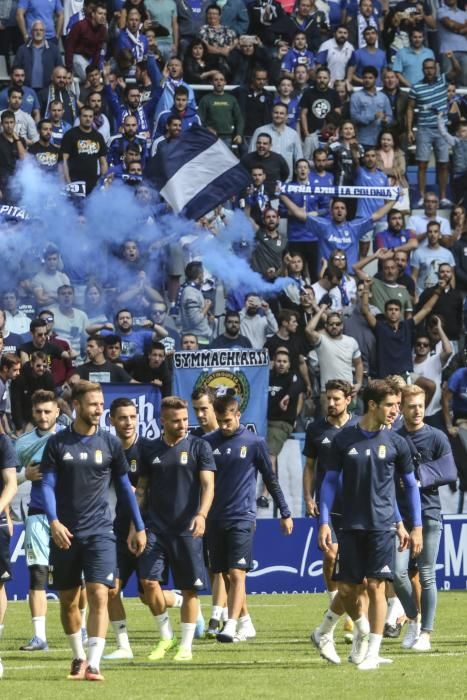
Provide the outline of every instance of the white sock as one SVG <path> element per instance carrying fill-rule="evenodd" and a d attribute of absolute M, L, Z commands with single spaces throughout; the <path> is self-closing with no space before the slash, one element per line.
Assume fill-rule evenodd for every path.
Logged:
<path fill-rule="evenodd" d="M 175 597 L 175 601 L 172 607 L 175 608 L 181 608 L 183 601 L 183 596 L 179 593 L 177 591 L 173 590 L 172 592 Z"/>
<path fill-rule="evenodd" d="M 86 616 L 87 608 L 85 607 L 84 609 L 80 609 L 81 617 L 81 628 L 86 629 Z"/>
<path fill-rule="evenodd" d="M 82 641 L 81 630 L 78 631 L 78 632 L 68 635 L 67 636 L 73 655 L 73 659 L 79 659 L 83 660 L 86 659 L 86 654 L 85 654 Z"/>
<path fill-rule="evenodd" d="M 154 616 L 155 621 L 160 634 L 161 639 L 168 640 L 173 638 L 173 632 L 169 616 L 166 610 L 163 614 Z"/>
<path fill-rule="evenodd" d="M 238 624 L 239 622 L 239 628 L 251 625 L 252 623 L 251 617 L 248 613 L 247 615 L 239 617 Z"/>
<path fill-rule="evenodd" d="M 220 621 L 222 617 L 224 608 L 221 606 L 217 605 L 213 605 L 212 607 L 211 618 L 215 620 Z"/>
<path fill-rule="evenodd" d="M 229 618 L 225 624 L 224 628 L 222 633 L 229 636 L 234 637 L 236 633 L 237 627 L 237 620 Z"/>
<path fill-rule="evenodd" d="M 375 657 L 379 656 L 379 653 L 382 639 L 382 635 L 373 633 L 370 632 L 369 637 L 369 643 L 367 656 Z"/>
<path fill-rule="evenodd" d="M 363 616 L 361 616 L 361 617 L 354 621 L 354 624 L 356 629 L 360 635 L 365 635 L 369 634 L 370 630 L 369 622 L 367 618 Z"/>
<path fill-rule="evenodd" d="M 45 620 L 46 620 L 45 616 L 37 616 L 32 618 L 34 632 L 34 636 L 35 636 L 44 641 L 46 641 L 46 629 Z"/>
<path fill-rule="evenodd" d="M 191 650 L 196 626 L 196 623 L 187 623 L 181 622 L 181 639 L 180 646 Z"/>
<path fill-rule="evenodd" d="M 327 634 L 332 635 L 337 624 L 341 616 L 335 613 L 330 609 L 328 609 L 324 616 L 321 624 L 319 627 L 318 631 L 320 635 Z"/>
<path fill-rule="evenodd" d="M 329 605 L 331 605 L 338 592 L 337 590 L 332 591 L 326 590 L 327 593 L 329 601 Z"/>
<path fill-rule="evenodd" d="M 116 638 L 117 645 L 119 649 L 129 649 L 130 647 L 126 622 L 126 619 L 118 621 L 111 621 L 112 627 L 114 631 Z"/>
<path fill-rule="evenodd" d="M 228 615 L 228 607 L 224 607 L 222 613 L 222 620 L 225 624 L 227 622 L 229 618 Z"/>
<path fill-rule="evenodd" d="M 387 598 L 387 614 L 385 622 L 389 625 L 393 626 L 397 623 L 397 619 L 403 615 L 404 615 L 404 610 L 397 596 Z"/>
<path fill-rule="evenodd" d="M 104 650 L 105 644 L 105 638 L 93 637 L 89 637 L 88 648 L 88 652 L 87 657 L 88 665 L 97 670 L 99 670 L 100 666 L 100 661 Z"/>

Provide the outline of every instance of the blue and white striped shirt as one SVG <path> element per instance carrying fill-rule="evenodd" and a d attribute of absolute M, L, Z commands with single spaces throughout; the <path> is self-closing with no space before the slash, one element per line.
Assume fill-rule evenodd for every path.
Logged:
<path fill-rule="evenodd" d="M 423 80 L 411 86 L 409 93 L 409 98 L 415 101 L 418 109 L 418 118 L 417 123 L 419 128 L 421 127 L 437 129 L 437 112 L 447 112 L 447 83 L 445 74 L 441 74 L 434 82 L 430 83 Z"/>

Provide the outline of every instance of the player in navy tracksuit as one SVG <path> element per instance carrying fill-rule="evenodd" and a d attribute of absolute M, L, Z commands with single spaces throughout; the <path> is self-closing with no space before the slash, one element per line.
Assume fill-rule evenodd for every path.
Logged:
<path fill-rule="evenodd" d="M 421 505 L 411 453 L 406 441 L 393 430 L 388 430 L 386 426 L 391 425 L 399 409 L 399 397 L 393 385 L 382 380 L 370 382 L 364 391 L 363 398 L 365 413 L 357 425 L 342 429 L 335 437 L 330 448 L 326 474 L 322 485 L 319 544 L 325 551 L 332 541 L 329 516 L 339 484 L 342 479 L 342 528 L 338 537 L 339 550 L 334 574 L 346 612 L 353 618 L 356 629 L 355 645 L 351 657 L 360 670 L 373 670 L 386 661 L 379 656 L 386 612 L 385 581 L 392 580 L 394 567 L 395 474 L 402 479 L 406 492 L 413 529 L 411 533 L 412 549 L 417 555 L 422 549 Z M 331 637 L 339 616 L 329 613 L 320 627 L 313 631 L 312 640 L 324 657 L 334 663 L 341 663 Z M 366 578 L 370 605 L 370 624 L 357 605 L 359 588 Z M 400 527 L 398 533 L 402 546 L 407 546 L 407 541 Z"/>
<path fill-rule="evenodd" d="M 433 629 L 437 601 L 436 564 L 441 534 L 441 505 L 438 487 L 425 487 L 420 490 L 423 531 L 423 549 L 416 561 L 421 583 L 421 600 L 416 604 L 413 595 L 411 582 L 408 573 L 410 561 L 410 553 L 407 549 L 402 552 L 396 551 L 394 585 L 397 594 L 409 619 L 407 634 L 402 643 L 403 648 L 419 651 L 427 651 L 431 649 L 430 635 Z M 442 431 L 424 423 L 425 393 L 420 387 L 414 385 L 403 388 L 401 406 L 404 422 L 398 433 L 409 442 L 411 449 L 415 451 L 416 463 L 436 462 L 438 470 L 455 470 L 454 460 L 447 436 Z M 412 522 L 405 492 L 397 480 L 396 485 L 397 503 L 401 516 L 398 520 L 403 520 L 407 527 L 411 527 Z"/>
<path fill-rule="evenodd" d="M 6 595 L 4 587 L 4 583 L 11 579 L 10 558 L 10 553 L 9 549 L 11 537 L 10 532 L 11 523 L 7 518 L 7 512 L 10 503 L 16 493 L 17 488 L 16 469 L 18 462 L 11 440 L 7 435 L 1 433 L 0 438 L 0 640 L 3 632 L 3 621 L 6 610 Z M 3 667 L 0 659 L 0 679 L 3 675 Z"/>
<path fill-rule="evenodd" d="M 114 585 L 116 565 L 115 539 L 109 505 L 109 483 L 113 477 L 118 499 L 125 502 L 134 524 L 131 545 L 135 554 L 141 553 L 146 545 L 145 529 L 127 473 L 128 465 L 120 441 L 108 432 L 99 428 L 99 422 L 104 410 L 104 401 L 100 384 L 80 380 L 73 388 L 72 397 L 76 418 L 71 426 L 49 438 L 41 460 L 43 506 L 51 528 L 52 540 L 50 550 L 49 583 L 59 591 L 62 623 L 73 653 L 73 658 L 69 680 L 104 680 L 99 670 L 107 629 L 107 611 L 108 589 Z M 78 605 L 82 574 L 85 578 L 89 607 L 88 630 L 89 635 L 87 663 L 81 639 L 81 619 Z"/>
<path fill-rule="evenodd" d="M 173 660 L 186 662 L 192 659 L 191 650 L 199 608 L 198 591 L 205 588 L 205 571 L 202 539 L 205 529 L 206 520 L 214 494 L 214 472 L 216 468 L 210 447 L 205 440 L 188 434 L 188 420 L 187 401 L 173 396 L 164 398 L 161 405 L 161 420 L 164 431 L 162 437 L 151 442 L 148 448 L 143 450 L 141 473 L 137 487 L 137 496 L 144 509 L 148 535 L 147 547 L 139 562 L 139 572 L 147 603 L 159 629 L 161 638 L 149 656 L 150 660 L 160 660 L 172 649 L 177 648 L 177 641 L 172 630 L 160 584 L 166 583 L 169 567 L 173 576 L 175 587 L 181 589 L 183 598 L 181 613 L 181 643 Z"/>
<path fill-rule="evenodd" d="M 211 444 L 217 469 L 214 501 L 208 518 L 207 539 L 208 553 L 211 571 L 229 575 L 228 605 L 229 618 L 222 632 L 217 635 L 217 639 L 222 642 L 242 641 L 247 636 L 253 636 L 254 629 L 249 616 L 242 616 L 246 594 L 245 584 L 246 574 L 252 567 L 252 548 L 256 517 L 256 479 L 259 472 L 281 515 L 281 526 L 285 534 L 291 534 L 293 527 L 290 512 L 276 477 L 273 472 L 265 441 L 240 424 L 241 416 L 236 398 L 228 395 L 215 398 L 214 407 L 219 429 L 204 438 Z M 243 618 L 240 625 L 237 636 L 237 625 L 239 618 Z"/>

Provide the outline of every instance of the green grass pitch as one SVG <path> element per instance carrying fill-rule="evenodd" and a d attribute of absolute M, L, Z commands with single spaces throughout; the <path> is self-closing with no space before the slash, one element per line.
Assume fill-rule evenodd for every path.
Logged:
<path fill-rule="evenodd" d="M 338 651 L 342 659 L 342 666 L 333 666 L 322 660 L 309 642 L 310 631 L 319 621 L 328 603 L 324 594 L 306 595 L 261 595 L 249 597 L 249 608 L 257 630 L 257 638 L 246 643 L 223 645 L 211 640 L 195 641 L 193 662 L 178 665 L 169 659 L 152 663 L 145 659 L 156 639 L 155 627 L 149 611 L 134 599 L 126 599 L 128 622 L 135 658 L 133 662 L 103 662 L 102 668 L 106 678 L 105 683 L 73 682 L 65 680 L 71 657 L 59 624 L 58 603 L 50 602 L 48 620 L 49 652 L 25 653 L 17 650 L 31 635 L 29 612 L 26 602 L 9 602 L 0 654 L 5 668 L 4 678 L 0 683 L 0 698 L 7 700 L 47 700 L 96 697 L 115 700 L 211 700 L 276 700 L 325 699 L 342 700 L 360 699 L 387 700 L 398 698 L 456 699 L 467 698 L 466 592 L 440 593 L 436 629 L 431 653 L 402 652 L 399 640 L 384 640 L 382 653 L 394 659 L 393 664 L 372 672 L 360 672 L 346 661 L 349 647 L 342 642 L 342 624 L 337 630 Z M 201 598 L 205 619 L 210 615 L 210 598 Z M 170 612 L 177 632 L 178 628 L 179 610 Z M 109 632 L 107 650 L 113 649 L 113 634 Z"/>

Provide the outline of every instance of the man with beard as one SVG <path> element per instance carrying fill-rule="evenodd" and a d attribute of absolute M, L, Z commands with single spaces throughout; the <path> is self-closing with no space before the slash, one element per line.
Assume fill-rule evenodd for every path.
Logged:
<path fill-rule="evenodd" d="M 340 112 L 341 108 L 341 101 L 336 91 L 329 87 L 330 81 L 330 72 L 328 68 L 324 67 L 320 67 L 316 72 L 315 79 L 315 86 L 307 89 L 304 93 L 300 103 L 300 121 L 302 137 L 305 139 L 304 148 L 304 152 L 308 153 L 310 149 L 307 146 L 307 139 L 311 136 L 323 126 L 325 118 L 329 113 L 335 111 Z"/>
<path fill-rule="evenodd" d="M 316 63 L 320 66 L 327 67 L 330 72 L 330 85 L 332 86 L 336 80 L 345 80 L 347 68 L 350 59 L 354 50 L 354 46 L 349 41 L 349 35 L 348 28 L 341 25 L 336 28 L 334 37 L 325 41 L 320 45 L 318 54 L 316 56 Z"/>
<path fill-rule="evenodd" d="M 244 308 L 240 312 L 240 332 L 249 339 L 253 348 L 262 348 L 264 345 L 268 336 L 278 331 L 278 325 L 276 319 L 270 308 L 268 303 L 260 298 L 257 294 L 251 293 L 246 296 Z"/>
<path fill-rule="evenodd" d="M 262 275 L 264 279 L 272 281 L 279 275 L 282 267 L 282 257 L 287 245 L 286 237 L 281 234 L 279 230 L 279 216 L 275 209 L 270 208 L 265 210 L 263 217 L 263 226 L 257 228 L 255 239 L 256 239 L 256 246 L 251 259 L 251 267 Z"/>
<path fill-rule="evenodd" d="M 6 109 L 8 102 L 8 89 L 13 86 L 23 89 L 23 97 L 21 105 L 21 109 L 31 115 L 37 123 L 40 118 L 40 104 L 36 92 L 30 87 L 25 85 L 25 72 L 23 68 L 15 65 L 11 70 L 11 83 L 0 92 L 0 109 Z"/>
<path fill-rule="evenodd" d="M 396 209 L 391 209 L 388 214 L 388 229 L 378 232 L 375 236 L 374 246 L 375 251 L 381 248 L 390 249 L 395 253 L 399 251 L 404 251 L 408 253 L 417 248 L 418 244 L 415 233 L 404 228 L 404 217 L 402 213 Z"/>
<path fill-rule="evenodd" d="M 28 153 L 34 156 L 36 162 L 44 172 L 53 173 L 57 172 L 60 158 L 60 149 L 51 143 L 52 133 L 52 125 L 51 121 L 47 119 L 43 119 L 38 123 L 39 140 L 29 147 Z"/>
<path fill-rule="evenodd" d="M 211 346 L 212 348 L 221 349 L 244 348 L 250 348 L 252 347 L 249 339 L 240 334 L 240 314 L 236 311 L 227 311 L 225 315 L 225 331 L 212 341 Z"/>
<path fill-rule="evenodd" d="M 134 381 L 146 384 L 153 384 L 160 389 L 162 397 L 170 395 L 172 376 L 166 358 L 165 346 L 160 342 L 153 342 L 147 355 L 140 355 L 130 358 L 125 364 L 125 370 L 130 374 Z"/>
<path fill-rule="evenodd" d="M 131 383 L 131 376 L 122 368 L 117 364 L 113 363 L 106 359 L 104 352 L 105 345 L 104 338 L 97 336 L 92 336 L 87 339 L 86 348 L 86 354 L 88 361 L 77 367 L 74 374 L 70 377 L 69 382 L 71 385 L 81 379 L 102 383 Z"/>
<path fill-rule="evenodd" d="M 128 145 L 132 144 L 137 145 L 141 155 L 141 163 L 144 170 L 147 154 L 147 144 L 146 139 L 138 134 L 138 123 L 135 115 L 126 115 L 123 121 L 122 128 L 122 132 L 111 137 L 108 143 L 108 160 L 109 166 L 114 166 L 119 164 L 123 161 L 124 155 L 127 149 Z"/>
<path fill-rule="evenodd" d="M 119 358 L 124 362 L 137 355 L 143 355 L 153 341 L 157 341 L 160 336 L 164 336 L 166 333 L 163 328 L 151 321 L 147 325 L 152 326 L 153 330 L 146 328 L 133 328 L 133 317 L 130 311 L 126 309 L 121 309 L 116 313 L 115 320 L 115 332 L 104 329 L 106 324 L 96 324 L 93 328 L 95 333 L 98 329 L 102 335 L 116 335 L 120 337 L 122 341 L 122 351 Z"/>

